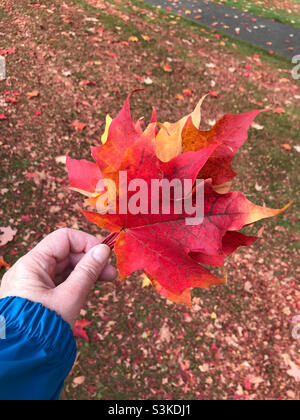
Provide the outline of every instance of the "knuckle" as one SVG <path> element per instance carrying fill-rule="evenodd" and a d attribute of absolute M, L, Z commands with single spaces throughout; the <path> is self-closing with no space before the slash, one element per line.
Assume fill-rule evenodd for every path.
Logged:
<path fill-rule="evenodd" d="M 86 263 L 79 266 L 77 266 L 77 269 L 83 273 L 83 274 L 88 276 L 90 279 L 94 281 L 98 279 L 98 270 L 92 264 Z"/>
<path fill-rule="evenodd" d="M 71 230 L 70 228 L 64 227 L 65 228 L 61 228 L 56 231 L 57 233 L 68 234 Z"/>

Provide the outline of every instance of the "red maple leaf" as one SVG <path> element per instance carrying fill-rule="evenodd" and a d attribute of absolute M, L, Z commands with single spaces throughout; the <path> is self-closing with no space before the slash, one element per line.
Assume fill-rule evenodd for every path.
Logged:
<path fill-rule="evenodd" d="M 6 49 L 0 50 L 0 55 L 5 55 L 3 56 L 13 54 L 15 53 L 15 48 L 11 48 L 13 49 Z"/>
<path fill-rule="evenodd" d="M 10 265 L 7 263 L 5 261 L 3 258 L 4 257 L 0 257 L 0 269 L 3 267 L 10 268 Z"/>
<path fill-rule="evenodd" d="M 77 131 L 82 131 L 86 126 L 87 125 L 83 123 L 76 120 L 76 121 L 73 122 L 72 125 Z"/>
<path fill-rule="evenodd" d="M 104 145 L 92 148 L 92 155 L 96 163 L 83 160 L 77 161 L 68 157 L 67 162 L 71 187 L 89 197 L 85 202 L 98 212 L 81 210 L 88 220 L 112 232 L 104 242 L 114 248 L 121 277 L 124 280 L 134 272 L 140 270 L 144 272 L 161 295 L 173 301 L 191 305 L 191 288 L 196 287 L 202 288 L 224 283 L 223 279 L 216 276 L 201 264 L 222 265 L 226 256 L 234 252 L 238 247 L 251 245 L 257 238 L 246 236 L 238 232 L 243 226 L 251 224 L 258 220 L 279 214 L 288 207 L 278 210 L 258 206 L 252 203 L 240 192 L 230 192 L 230 181 L 237 175 L 230 166 L 234 155 L 246 140 L 248 130 L 255 117 L 262 111 L 254 111 L 239 115 L 226 115 L 209 131 L 201 131 L 194 124 L 194 113 L 175 123 L 161 125 L 160 142 L 156 144 L 157 128 L 156 113 L 154 109 L 150 123 L 143 132 L 140 122 L 134 122 L 131 117 L 128 97 L 121 111 L 108 127 Z M 190 179 L 194 183 L 197 177 L 205 180 L 204 189 L 204 217 L 201 224 L 191 225 L 186 223 L 187 212 L 175 213 L 176 201 L 184 198 L 172 198 L 169 212 L 164 214 L 159 200 L 158 212 L 141 211 L 135 214 L 123 212 L 119 203 L 124 194 L 119 175 L 126 172 L 128 184 L 138 178 L 150 186 L 153 180 L 183 181 Z M 115 214 L 101 212 L 103 204 L 103 196 L 109 202 L 111 198 L 107 181 L 113 182 L 116 186 L 117 205 Z M 170 157 L 164 162 L 158 158 L 160 143 Z M 142 198 L 147 199 L 148 209 L 154 204 L 152 195 L 147 191 Z M 125 204 L 130 203 L 137 191 L 126 191 Z M 195 200 L 196 192 L 195 188 L 190 192 Z"/>
<path fill-rule="evenodd" d="M 91 322 L 86 320 L 87 319 L 76 320 L 75 326 L 73 330 L 73 333 L 76 338 L 82 338 L 84 341 L 89 342 L 89 339 L 87 334 L 84 328 L 91 324 Z"/>

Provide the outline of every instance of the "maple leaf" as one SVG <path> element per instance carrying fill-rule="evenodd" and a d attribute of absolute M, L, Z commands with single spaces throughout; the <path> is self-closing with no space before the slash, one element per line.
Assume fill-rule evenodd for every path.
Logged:
<path fill-rule="evenodd" d="M 37 90 L 35 90 L 31 92 L 27 92 L 26 95 L 29 99 L 31 99 L 39 96 L 39 91 Z"/>
<path fill-rule="evenodd" d="M 198 104 L 194 112 L 177 122 L 172 124 L 166 123 L 163 124 L 168 130 L 160 130 L 156 138 L 157 153 L 165 162 L 183 152 L 200 150 L 210 144 L 217 142 L 219 145 L 199 174 L 199 178 L 207 179 L 212 177 L 213 185 L 220 185 L 232 180 L 236 175 L 231 166 L 232 159 L 236 153 L 246 140 L 248 131 L 256 116 L 265 111 L 263 110 L 252 111 L 238 115 L 227 114 L 218 121 L 212 129 L 208 131 L 203 131 L 199 130 L 201 118 L 201 106 L 205 98 L 205 96 Z M 197 121 L 195 118 L 195 114 L 199 116 Z"/>
<path fill-rule="evenodd" d="M 140 40 L 135 36 L 130 36 L 128 39 L 128 41 L 134 42 L 138 42 Z"/>
<path fill-rule="evenodd" d="M 105 130 L 101 138 L 102 145 L 103 144 L 105 144 L 107 140 L 108 136 L 108 132 L 110 125 L 112 121 L 112 119 L 109 114 L 108 116 L 107 114 L 106 119 L 106 123 Z"/>
<path fill-rule="evenodd" d="M 183 92 L 183 94 L 187 96 L 191 96 L 192 93 L 190 89 L 184 89 Z"/>
<path fill-rule="evenodd" d="M 86 327 L 91 324 L 91 322 L 86 320 L 87 319 L 76 320 L 75 326 L 73 330 L 73 333 L 76 338 L 82 338 L 84 341 L 89 342 L 89 339 L 87 334 L 84 329 Z"/>
<path fill-rule="evenodd" d="M 288 375 L 294 378 L 296 382 L 300 382 L 300 370 L 299 368 L 294 362 L 290 361 L 289 364 L 290 364 L 290 368 L 287 372 Z"/>
<path fill-rule="evenodd" d="M 121 277 L 124 280 L 134 272 L 142 271 L 160 294 L 170 300 L 191 306 L 191 289 L 195 287 L 205 288 L 214 285 L 223 284 L 225 280 L 214 275 L 202 265 L 222 265 L 226 256 L 234 252 L 238 247 L 251 245 L 257 238 L 237 232 L 244 226 L 265 218 L 274 216 L 285 210 L 289 205 L 281 209 L 275 210 L 253 204 L 240 192 L 230 192 L 231 180 L 236 174 L 231 167 L 232 158 L 247 138 L 247 131 L 254 119 L 261 111 L 254 111 L 238 115 L 227 114 L 209 131 L 200 131 L 202 97 L 194 111 L 174 124 L 164 123 L 158 133 L 155 109 L 149 124 L 143 132 L 140 122 L 132 121 L 128 96 L 122 109 L 115 119 L 108 118 L 102 145 L 92 148 L 92 155 L 96 163 L 68 158 L 67 163 L 71 188 L 87 196 L 86 203 L 98 212 L 82 210 L 87 219 L 95 224 L 113 232 L 103 242 L 114 248 Z M 139 179 L 150 186 L 153 180 L 183 181 L 189 179 L 193 185 L 198 176 L 204 178 L 204 211 L 202 224 L 187 225 L 185 211 L 178 213 L 174 211 L 177 201 L 183 200 L 184 196 L 171 200 L 170 211 L 166 214 L 161 211 L 161 200 L 158 213 L 142 211 L 135 213 L 121 211 L 120 202 L 124 199 L 127 205 L 134 197 L 136 191 L 124 191 L 119 177 L 120 173 L 126 173 L 126 183 Z M 114 214 L 103 212 L 105 196 L 105 204 L 113 202 L 113 194 L 108 181 L 112 182 L 116 187 L 116 210 Z M 148 209 L 152 208 L 153 198 L 148 190 L 143 197 L 148 199 Z M 193 189 L 189 192 L 194 199 L 197 190 Z"/>
<path fill-rule="evenodd" d="M 184 117 L 177 122 L 173 123 L 166 122 L 162 124 L 162 128 L 157 134 L 155 139 L 156 149 L 156 153 L 159 159 L 165 162 L 170 160 L 178 155 L 182 152 L 182 131 L 189 117 L 191 117 L 193 123 L 195 127 L 199 127 L 201 122 L 201 107 L 206 97 L 206 96 L 200 99 L 200 100 L 192 113 Z"/>
<path fill-rule="evenodd" d="M 0 269 L 3 267 L 10 268 L 10 264 L 6 263 L 3 257 L 0 257 Z"/>
<path fill-rule="evenodd" d="M 8 49 L 0 50 L 0 55 L 5 55 L 3 56 L 13 54 L 15 53 L 15 48 L 11 48 L 13 49 Z"/>
<path fill-rule="evenodd" d="M 219 93 L 214 91 L 209 91 L 209 95 L 215 98 L 217 98 L 219 95 Z"/>
<path fill-rule="evenodd" d="M 83 123 L 76 120 L 72 123 L 72 126 L 78 131 L 82 131 L 86 126 L 87 125 Z"/>
<path fill-rule="evenodd" d="M 198 262 L 201 263 L 210 265 L 215 266 L 223 265 L 225 258 L 236 251 L 239 247 L 244 246 L 249 246 L 253 244 L 258 238 L 257 236 L 247 236 L 240 232 L 234 231 L 227 231 L 222 239 L 222 247 L 221 252 L 215 255 L 207 255 L 201 252 L 193 252 L 189 255 Z"/>
<path fill-rule="evenodd" d="M 163 70 L 166 72 L 172 72 L 173 71 L 169 64 L 167 62 L 165 65 L 164 63 Z"/>
<path fill-rule="evenodd" d="M 277 108 L 272 111 L 277 114 L 285 113 L 285 109 L 281 107 Z"/>

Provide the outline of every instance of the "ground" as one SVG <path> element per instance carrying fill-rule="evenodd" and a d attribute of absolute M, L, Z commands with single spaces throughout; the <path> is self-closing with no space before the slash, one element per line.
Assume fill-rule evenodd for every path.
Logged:
<path fill-rule="evenodd" d="M 89 341 L 78 339 L 78 357 L 62 394 L 63 399 L 294 399 L 300 398 L 299 386 L 300 344 L 292 335 L 294 317 L 300 314 L 299 274 L 299 175 L 300 83 L 291 78 L 291 66 L 289 62 L 195 24 L 169 16 L 137 1 L 108 2 L 92 0 L 42 1 L 40 5 L 28 0 L 2 0 L 0 12 L 0 51 L 7 59 L 7 80 L 0 83 L 1 206 L 0 225 L 17 230 L 13 240 L 0 249 L 6 261 L 12 264 L 46 234 L 60 227 L 79 228 L 102 237 L 107 234 L 86 221 L 77 209 L 82 200 L 76 193 L 68 191 L 64 157 L 67 152 L 74 158 L 89 158 L 89 146 L 100 143 L 106 114 L 116 115 L 128 93 L 137 88 L 146 88 L 132 98 L 133 115 L 148 120 L 153 106 L 157 108 L 159 121 L 175 121 L 190 111 L 204 93 L 211 92 L 203 107 L 203 128 L 207 129 L 226 112 L 236 113 L 258 108 L 274 108 L 259 117 L 250 132 L 248 142 L 235 159 L 234 166 L 238 173 L 235 188 L 242 191 L 254 202 L 277 208 L 296 198 L 294 205 L 283 215 L 252 228 L 252 233 L 265 226 L 261 238 L 253 247 L 237 252 L 227 263 L 228 285 L 207 290 L 195 290 L 193 294 L 194 311 L 166 302 L 150 288 L 142 288 L 139 274 L 132 276 L 123 286 L 97 285 L 80 317 L 91 322 L 86 329 Z M 163 70 L 167 62 L 171 71 Z"/>
<path fill-rule="evenodd" d="M 218 3 L 233 7 L 250 12 L 254 14 L 259 15 L 266 17 L 270 19 L 274 19 L 292 26 L 300 27 L 300 6 L 299 1 L 295 0 L 212 0 Z"/>

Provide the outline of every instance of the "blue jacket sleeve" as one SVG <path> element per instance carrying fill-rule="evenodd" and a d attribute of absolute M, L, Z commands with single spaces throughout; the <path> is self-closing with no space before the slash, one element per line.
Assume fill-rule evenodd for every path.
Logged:
<path fill-rule="evenodd" d="M 14 297 L 9 297 L 0 300 L 0 400 L 53 400 L 58 399 L 65 380 L 73 366 L 76 355 L 76 345 L 70 326 L 57 314 L 41 305 L 22 298 Z"/>

